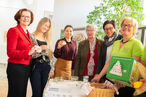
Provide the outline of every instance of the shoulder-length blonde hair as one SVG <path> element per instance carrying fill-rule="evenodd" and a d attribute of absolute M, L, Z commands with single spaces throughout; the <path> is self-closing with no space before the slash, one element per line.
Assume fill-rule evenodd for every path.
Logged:
<path fill-rule="evenodd" d="M 121 28 L 123 24 L 123 23 L 128 20 L 129 22 L 129 20 L 132 21 L 133 29 L 133 35 L 135 35 L 137 31 L 138 27 L 138 23 L 134 18 L 130 17 L 125 17 L 121 22 Z"/>
<path fill-rule="evenodd" d="M 50 25 L 48 30 L 45 34 L 44 32 L 44 35 L 48 44 L 49 52 L 49 57 L 52 57 L 53 51 L 52 53 L 52 48 L 51 35 L 52 28 L 52 24 L 50 19 L 46 17 L 45 17 L 40 20 L 34 33 L 34 35 L 36 35 L 41 32 L 41 29 L 42 25 L 43 25 L 48 22 L 50 23 Z"/>

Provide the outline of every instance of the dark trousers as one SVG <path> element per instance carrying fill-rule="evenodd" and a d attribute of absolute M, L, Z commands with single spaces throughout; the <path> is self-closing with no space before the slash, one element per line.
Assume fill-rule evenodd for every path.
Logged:
<path fill-rule="evenodd" d="M 40 63 L 36 62 L 38 63 L 34 63 L 33 62 L 34 66 L 32 70 L 32 72 L 30 78 L 31 83 L 32 87 L 32 97 L 42 97 L 43 95 L 43 91 L 47 82 L 50 70 L 51 69 L 50 64 L 49 62 Z"/>
<path fill-rule="evenodd" d="M 119 91 L 119 95 L 115 95 L 115 97 L 133 97 L 133 94 L 135 90 L 134 88 L 126 86 L 127 87 L 120 88 Z"/>
<path fill-rule="evenodd" d="M 27 88 L 28 78 L 30 74 L 30 66 L 28 65 L 20 64 L 12 63 L 8 63 L 7 70 L 8 86 L 8 93 L 7 97 L 26 97 L 26 92 Z"/>

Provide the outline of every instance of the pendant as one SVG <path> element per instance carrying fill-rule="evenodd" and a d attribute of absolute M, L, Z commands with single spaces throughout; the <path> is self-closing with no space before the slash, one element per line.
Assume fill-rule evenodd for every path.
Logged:
<path fill-rule="evenodd" d="M 43 55 L 42 57 L 44 61 L 46 60 L 45 56 Z"/>

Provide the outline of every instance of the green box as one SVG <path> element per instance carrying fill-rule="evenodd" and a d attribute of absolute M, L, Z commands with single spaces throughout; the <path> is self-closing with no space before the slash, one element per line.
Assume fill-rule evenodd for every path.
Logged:
<path fill-rule="evenodd" d="M 114 82 L 117 82 L 123 84 L 127 86 L 131 86 L 133 82 L 137 81 L 138 80 L 140 76 L 139 71 L 137 65 L 137 63 L 135 59 L 130 57 L 126 57 L 112 56 L 111 59 L 110 63 L 106 77 Z"/>

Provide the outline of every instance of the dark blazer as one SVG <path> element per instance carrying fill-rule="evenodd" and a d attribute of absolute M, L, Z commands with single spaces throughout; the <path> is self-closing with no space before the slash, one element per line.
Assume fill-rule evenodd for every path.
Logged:
<path fill-rule="evenodd" d="M 75 61 L 75 68 L 74 69 L 75 73 L 74 71 L 75 76 L 78 76 L 80 81 L 81 80 L 83 79 L 83 73 L 85 68 L 87 56 L 88 56 L 89 46 L 89 41 L 88 40 L 84 40 L 79 43 L 77 55 Z M 101 46 L 103 42 L 104 41 L 102 41 L 98 39 L 96 39 L 97 44 L 98 42 L 97 49 L 98 47 L 97 51 L 98 49 L 97 53 L 98 51 L 98 60 L 101 55 L 100 51 L 101 53 Z M 98 62 L 98 67 L 99 65 L 100 64 L 101 64 L 99 59 Z"/>
<path fill-rule="evenodd" d="M 29 51 L 32 47 L 32 41 L 31 41 L 29 32 L 27 30 L 28 36 L 27 35 L 24 31 L 22 27 L 18 24 L 17 26 L 9 29 L 7 35 L 7 54 L 9 58 L 8 57 L 8 62 L 12 63 L 16 63 L 21 64 L 29 65 L 31 58 L 31 57 L 32 56 L 28 55 Z"/>

